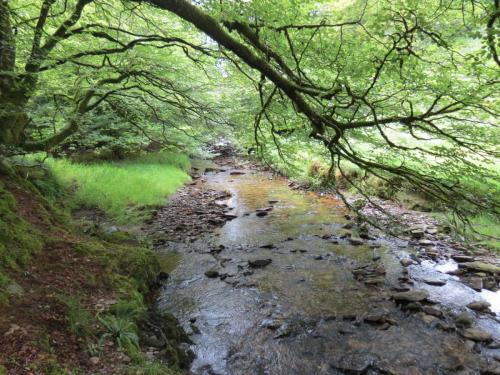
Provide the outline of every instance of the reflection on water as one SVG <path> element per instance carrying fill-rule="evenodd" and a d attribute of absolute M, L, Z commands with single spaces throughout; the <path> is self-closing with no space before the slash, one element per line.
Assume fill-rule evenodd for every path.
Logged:
<path fill-rule="evenodd" d="M 191 336 L 197 356 L 192 369 L 195 374 L 246 375 L 270 374 L 275 375 L 339 374 L 346 372 L 376 374 L 375 367 L 386 373 L 456 374 L 458 368 L 476 368 L 479 356 L 468 349 L 455 333 L 446 333 L 424 322 L 417 315 L 404 313 L 390 300 L 390 286 L 396 284 L 403 273 L 396 251 L 388 246 L 378 247 L 376 261 L 370 240 L 360 246 L 352 246 L 340 236 L 346 232 L 343 206 L 336 199 L 291 191 L 283 179 L 251 174 L 240 176 L 219 173 L 208 177 L 207 188 L 231 191 L 232 195 L 229 204 L 238 218 L 227 223 L 213 234 L 205 236 L 194 243 L 168 245 L 183 256 L 159 302 L 161 308 L 173 311 L 189 331 L 193 321 L 199 331 Z M 450 277 L 447 285 L 441 288 L 417 284 L 446 303 L 458 304 L 483 297 L 498 309 L 498 293 L 476 293 Z M 372 266 L 381 263 L 387 273 L 379 275 L 383 281 L 379 286 L 368 286 L 354 279 L 352 269 Z M 452 262 L 438 265 L 430 264 L 411 268 L 416 280 L 453 270 L 456 264 Z M 370 314 L 388 315 L 395 323 L 382 328 L 363 323 L 363 318 Z M 272 263 L 261 269 L 248 269 L 249 259 L 271 259 Z M 215 268 L 225 277 L 210 279 L 204 276 L 205 270 Z M 255 216 L 255 210 L 272 206 L 269 215 L 262 217 Z M 224 245 L 222 252 L 212 255 L 209 249 Z M 498 326 L 488 321 L 488 327 L 499 332 Z"/>

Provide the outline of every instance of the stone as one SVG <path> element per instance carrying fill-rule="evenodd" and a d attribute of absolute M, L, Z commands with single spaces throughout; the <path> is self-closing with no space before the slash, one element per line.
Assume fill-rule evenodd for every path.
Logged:
<path fill-rule="evenodd" d="M 256 216 L 261 217 L 267 216 L 268 214 L 268 212 L 266 211 L 258 211 L 257 213 L 256 211 Z"/>
<path fill-rule="evenodd" d="M 433 244 L 433 242 L 429 240 L 425 239 L 423 239 L 418 242 L 418 245 L 426 247 L 428 246 L 432 246 Z"/>
<path fill-rule="evenodd" d="M 260 248 L 267 249 L 271 249 L 275 248 L 274 244 L 270 243 L 271 244 L 265 244 L 260 246 Z"/>
<path fill-rule="evenodd" d="M 378 251 L 374 249 L 372 255 L 372 260 L 375 261 L 380 260 L 381 257 Z"/>
<path fill-rule="evenodd" d="M 12 280 L 5 288 L 6 291 L 9 295 L 21 297 L 25 293 L 23 288 L 17 283 L 13 281 Z"/>
<path fill-rule="evenodd" d="M 489 263 L 477 261 L 472 261 L 474 262 L 469 262 L 461 263 L 458 267 L 463 267 L 473 271 L 491 273 L 500 273 L 500 267 L 496 265 Z"/>
<path fill-rule="evenodd" d="M 363 319 L 365 323 L 372 324 L 382 324 L 386 323 L 387 319 L 387 318 L 385 315 L 381 314 L 374 314 L 366 316 L 364 319 Z"/>
<path fill-rule="evenodd" d="M 218 270 L 214 269 L 210 269 L 205 272 L 205 276 L 207 276 L 209 278 L 216 278 L 220 275 L 219 274 Z"/>
<path fill-rule="evenodd" d="M 234 170 L 230 172 L 230 175 L 242 175 L 246 173 L 246 172 L 239 170 Z"/>
<path fill-rule="evenodd" d="M 397 302 L 419 302 L 424 300 L 429 297 L 429 293 L 425 290 L 416 289 L 405 292 L 400 292 L 392 294 L 392 298 Z"/>
<path fill-rule="evenodd" d="M 270 264 L 273 261 L 270 259 L 251 259 L 253 260 L 248 260 L 248 263 L 250 267 L 257 268 L 262 268 Z"/>
<path fill-rule="evenodd" d="M 400 262 L 402 266 L 407 267 L 415 263 L 412 259 L 408 258 L 403 258 L 405 259 L 401 259 Z"/>
<path fill-rule="evenodd" d="M 467 306 L 469 308 L 476 311 L 487 311 L 491 305 L 490 304 L 489 302 L 482 300 L 484 301 L 477 301 L 469 303 Z"/>
<path fill-rule="evenodd" d="M 465 338 L 475 341 L 482 342 L 487 342 L 492 340 L 492 336 L 490 333 L 478 328 L 468 328 L 463 331 L 462 334 Z"/>
<path fill-rule="evenodd" d="M 414 229 L 410 231 L 410 233 L 411 237 L 415 239 L 422 239 L 424 236 L 424 231 L 421 229 Z"/>
<path fill-rule="evenodd" d="M 356 246 L 362 245 L 364 244 L 364 240 L 358 237 L 351 237 L 348 239 L 350 244 Z"/>
<path fill-rule="evenodd" d="M 468 313 L 464 311 L 464 312 L 461 313 L 455 316 L 454 319 L 456 325 L 464 327 L 469 327 L 472 325 L 473 321 L 473 317 Z"/>
<path fill-rule="evenodd" d="M 483 286 L 482 279 L 479 277 L 471 277 L 467 279 L 466 278 L 465 282 L 469 287 L 477 291 L 481 291 Z"/>
<path fill-rule="evenodd" d="M 89 359 L 92 364 L 97 365 L 100 361 L 101 360 L 97 357 L 93 356 L 94 357 L 90 357 L 90 359 Z"/>
<path fill-rule="evenodd" d="M 436 286 L 444 286 L 446 284 L 446 280 L 436 279 L 424 279 L 423 282 L 429 285 Z"/>
<path fill-rule="evenodd" d="M 435 307 L 431 306 L 424 306 L 422 309 L 422 311 L 428 315 L 431 315 L 435 317 L 441 317 L 443 316 L 443 312 L 439 309 Z"/>
<path fill-rule="evenodd" d="M 278 200 L 272 199 L 274 200 L 268 200 L 269 205 L 270 204 L 274 204 L 279 202 L 279 200 Z"/>
<path fill-rule="evenodd" d="M 420 316 L 422 320 L 423 321 L 427 324 L 429 324 L 429 325 L 435 322 L 438 318 L 432 315 L 429 315 L 424 313 Z"/>
<path fill-rule="evenodd" d="M 474 257 L 466 255 L 453 255 L 450 257 L 458 263 L 472 262 L 474 261 Z"/>

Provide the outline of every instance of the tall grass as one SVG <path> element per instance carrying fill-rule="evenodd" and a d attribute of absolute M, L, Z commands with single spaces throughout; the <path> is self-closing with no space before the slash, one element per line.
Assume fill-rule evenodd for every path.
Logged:
<path fill-rule="evenodd" d="M 151 154 L 123 162 L 107 162 L 88 164 L 73 163 L 64 159 L 49 159 L 47 162 L 59 183 L 65 187 L 74 191 L 73 203 L 77 205 L 83 205 L 95 207 L 101 209 L 120 223 L 124 223 L 133 219 L 138 220 L 139 216 L 135 208 L 142 206 L 151 206 L 163 204 L 168 196 L 172 194 L 190 178 L 185 171 L 189 166 L 189 159 L 184 155 L 164 153 Z"/>

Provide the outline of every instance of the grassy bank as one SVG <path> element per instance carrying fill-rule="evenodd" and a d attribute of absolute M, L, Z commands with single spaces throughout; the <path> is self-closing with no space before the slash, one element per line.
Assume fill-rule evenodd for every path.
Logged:
<path fill-rule="evenodd" d="M 22 172 L 14 176 L 0 176 L 0 331 L 4 333 L 0 338 L 0 373 L 28 373 L 53 375 L 99 373 L 134 374 L 181 374 L 189 364 L 190 358 L 179 346 L 186 338 L 176 320 L 170 315 L 161 316 L 150 311 L 146 298 L 157 281 L 157 276 L 164 268 L 152 251 L 125 232 L 109 234 L 95 232 L 90 237 L 73 225 L 69 216 L 58 203 L 62 197 L 78 202 L 88 204 L 79 194 L 87 189 L 98 189 L 110 199 L 119 199 L 121 203 L 110 208 L 153 201 L 152 197 L 142 200 L 136 199 L 140 192 L 122 197 L 125 193 L 115 185 L 128 183 L 129 178 L 122 180 L 109 178 L 123 175 L 123 170 L 137 172 L 132 185 L 139 183 L 139 175 L 145 181 L 147 170 L 162 176 L 151 176 L 154 180 L 168 184 L 168 190 L 156 188 L 157 202 L 163 202 L 165 191 L 172 193 L 186 175 L 182 168 L 187 168 L 187 158 L 157 155 L 112 165 L 76 165 L 61 161 L 50 161 L 51 169 L 59 172 L 56 180 L 47 169 L 29 167 L 29 173 Z M 166 334 L 160 350 L 165 353 L 163 362 L 147 359 L 141 349 L 142 337 L 155 335 L 147 330 L 150 320 Z M 69 184 L 82 183 L 72 193 L 57 183 L 64 180 Z M 125 215 L 125 211 L 116 210 L 117 215 Z M 166 176 L 176 176 L 173 182 Z M 112 187 L 112 193 L 107 192 L 106 187 Z M 101 171 L 106 167 L 109 175 Z"/>
<path fill-rule="evenodd" d="M 74 192 L 71 199 L 72 206 L 82 205 L 99 208 L 120 223 L 139 220 L 144 215 L 145 211 L 136 211 L 135 208 L 143 206 L 152 206 L 164 204 L 167 197 L 172 194 L 190 178 L 186 172 L 190 166 L 189 159 L 184 155 L 163 152 L 145 155 L 131 160 L 119 162 L 106 162 L 86 164 L 74 163 L 64 159 L 48 159 L 47 161 L 59 184 L 65 188 Z"/>

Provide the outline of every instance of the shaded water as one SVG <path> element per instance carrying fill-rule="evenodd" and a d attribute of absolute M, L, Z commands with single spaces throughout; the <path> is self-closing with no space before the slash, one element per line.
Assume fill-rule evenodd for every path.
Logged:
<path fill-rule="evenodd" d="M 403 274 L 398 257 L 407 255 L 390 242 L 381 239 L 369 241 L 360 246 L 353 246 L 345 239 L 338 239 L 347 231 L 341 227 L 347 223 L 343 206 L 333 198 L 301 193 L 291 190 L 283 179 L 270 179 L 266 174 L 249 174 L 233 176 L 227 172 L 209 175 L 205 187 L 231 191 L 232 197 L 228 203 L 238 217 L 211 234 L 202 236 L 193 243 L 170 243 L 168 248 L 181 258 L 159 300 L 160 307 L 175 314 L 192 335 L 193 350 L 197 356 L 192 368 L 194 374 L 246 375 L 376 373 L 403 374 L 477 374 L 487 361 L 470 349 L 455 332 L 448 333 L 435 327 L 435 322 L 424 322 L 419 315 L 403 312 L 390 300 L 391 288 Z M 429 290 L 432 299 L 443 303 L 442 309 L 460 310 L 465 303 L 480 299 L 480 295 L 451 277 L 438 271 L 435 264 L 409 267 L 417 287 Z M 383 264 L 386 271 L 381 286 L 369 286 L 355 280 L 351 271 L 357 267 Z M 500 338 L 499 324 L 493 318 L 481 318 L 476 322 Z M 385 315 L 391 319 L 391 324 L 371 325 L 362 321 L 369 314 Z M 417 280 L 436 275 L 450 280 L 444 287 L 433 287 Z M 271 259 L 272 263 L 263 268 L 253 269 L 248 267 L 248 259 Z M 217 269 L 222 278 L 208 278 L 203 274 L 210 269 Z M 257 217 L 256 210 L 272 206 L 268 216 Z M 484 297 L 498 301 L 495 295 Z"/>

